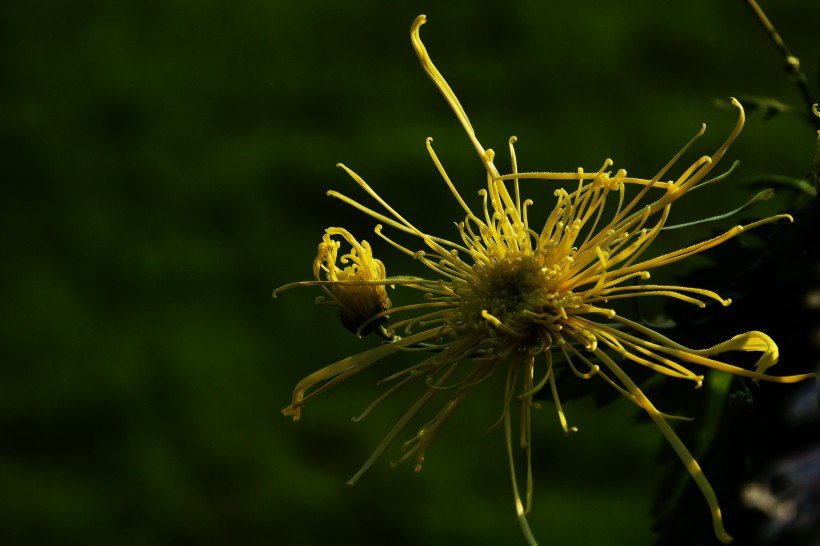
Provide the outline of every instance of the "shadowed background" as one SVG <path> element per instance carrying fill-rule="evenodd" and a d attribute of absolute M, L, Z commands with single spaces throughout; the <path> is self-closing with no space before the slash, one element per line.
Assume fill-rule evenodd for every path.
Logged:
<path fill-rule="evenodd" d="M 608 156 L 632 175 L 651 178 L 706 121 L 710 128 L 684 163 L 714 151 L 736 122 L 736 113 L 715 107 L 711 100 L 740 95 L 773 96 L 802 107 L 771 43 L 742 3 L 634 3 L 631 10 L 604 1 L 483 3 L 451 2 L 444 8 L 422 2 L 292 3 L 242 0 L 237 2 L 16 2 L 0 7 L 0 173 L 0 541 L 4 544 L 453 544 L 523 543 L 514 512 L 501 430 L 484 434 L 501 412 L 501 385 L 489 382 L 472 394 L 433 445 L 420 475 L 409 464 L 390 470 L 394 449 L 352 489 L 344 485 L 419 391 L 401 393 L 360 424 L 349 421 L 381 392 L 375 381 L 413 360 L 399 358 L 310 402 L 297 425 L 280 415 L 300 377 L 377 342 L 356 339 L 339 326 L 332 311 L 312 305 L 317 291 L 301 289 L 270 299 L 275 286 L 311 277 L 311 264 L 324 227 L 340 225 L 371 241 L 392 275 L 419 270 L 372 234 L 373 221 L 324 195 L 329 188 L 368 200 L 335 164 L 343 160 L 423 230 L 452 238 L 461 213 L 423 147 L 427 135 L 466 200 L 477 205 L 484 172 L 459 124 L 421 69 L 409 43 L 409 26 L 419 12 L 429 17 L 421 32 L 430 54 L 460 98 L 484 146 L 495 148 L 504 171 L 508 136 L 516 134 L 520 170 L 597 170 Z M 598 410 L 588 399 L 564 407 L 579 433 L 565 439 L 550 402 L 535 414 L 536 493 L 531 525 L 544 544 L 648 544 L 651 540 L 650 504 L 660 472 L 656 458 L 661 435 L 623 400 Z M 742 161 L 732 181 L 681 208 L 675 221 L 728 210 L 758 190 L 743 185 L 743 176 L 772 172 L 802 178 L 811 168 L 815 136 L 800 119 L 750 113 L 746 128 L 726 157 Z M 814 83 L 818 66 L 816 2 L 764 5 Z M 523 192 L 546 210 L 551 206 L 553 188 L 529 181 Z M 697 229 L 676 236 L 687 242 L 708 233 Z"/>

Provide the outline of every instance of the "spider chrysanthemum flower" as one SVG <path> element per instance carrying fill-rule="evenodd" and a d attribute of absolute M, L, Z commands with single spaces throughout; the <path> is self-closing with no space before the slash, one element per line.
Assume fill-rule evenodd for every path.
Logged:
<path fill-rule="evenodd" d="M 382 199 L 366 182 L 344 165 L 339 165 L 385 210 L 381 213 L 335 191 L 328 193 L 379 221 L 374 231 L 396 248 L 429 268 L 430 278 L 388 277 L 365 243 L 359 244 L 346 230 L 330 228 L 315 263 L 316 280 L 290 284 L 276 291 L 296 286 L 319 285 L 340 308 L 354 309 L 355 319 L 344 324 L 362 334 L 378 326 L 389 342 L 325 367 L 299 382 L 284 413 L 298 420 L 303 405 L 313 397 L 388 356 L 408 349 L 425 355 L 418 363 L 383 380 L 394 384 L 366 409 L 360 419 L 399 388 L 413 381 L 425 381 L 426 392 L 404 414 L 349 483 L 354 483 L 385 451 L 412 420 L 434 397 L 446 397 L 444 404 L 402 447 L 404 452 L 397 464 L 414 457 L 419 470 L 427 448 L 459 405 L 496 371 L 505 379 L 502 417 L 516 510 L 527 541 L 536 544 L 526 519 L 532 500 L 531 451 L 531 411 L 544 390 L 550 394 L 565 433 L 571 430 L 561 408 L 556 373 L 562 366 L 581 379 L 602 379 L 648 414 L 672 446 L 702 492 L 711 511 L 716 537 L 728 543 L 716 496 L 698 464 L 667 422 L 675 417 L 660 412 L 625 370 L 633 364 L 701 386 L 705 367 L 752 379 L 786 383 L 807 379 L 811 374 L 780 377 L 764 373 L 779 360 L 777 346 L 764 332 L 744 332 L 707 349 L 692 349 L 679 344 L 643 324 L 620 315 L 606 304 L 616 299 L 665 296 L 703 307 L 707 299 L 729 306 L 730 301 L 707 289 L 648 283 L 652 269 L 676 262 L 716 246 L 751 228 L 791 217 L 778 215 L 733 228 L 714 238 L 654 257 L 643 256 L 665 226 L 672 204 L 704 181 L 743 127 L 744 113 L 737 100 L 739 119 L 732 133 L 711 157 L 701 157 L 674 180 L 661 181 L 694 139 L 651 179 L 630 178 L 623 169 L 611 174 L 609 159 L 597 172 L 547 173 L 519 173 L 511 137 L 512 174 L 500 175 L 493 161 L 494 151 L 482 148 L 459 101 L 429 57 L 418 32 L 426 17 L 420 15 L 412 25 L 411 40 L 422 65 L 456 114 L 487 170 L 487 186 L 479 192 L 483 203 L 474 211 L 460 195 L 426 140 L 430 155 L 465 216 L 457 226 L 458 242 L 426 234 Z M 519 182 L 526 178 L 570 184 L 553 192 L 557 200 L 543 227 L 534 228 L 527 219 L 532 200 L 521 198 Z M 418 303 L 389 309 L 394 322 L 385 322 L 387 306 L 379 310 L 386 284 L 421 290 L 425 297 Z M 350 256 L 357 265 L 346 274 L 337 271 L 330 234 L 341 234 L 355 250 Z M 716 358 L 727 351 L 753 351 L 760 355 L 753 369 L 737 367 Z M 524 450 L 526 493 L 522 501 L 514 461 L 514 442 Z M 424 249 L 414 249 L 383 233 L 384 225 L 415 237 Z M 512 418 L 515 407 L 520 415 L 518 441 L 514 441 Z"/>
<path fill-rule="evenodd" d="M 331 305 L 337 307 L 340 320 L 345 327 L 353 333 L 368 334 L 388 319 L 383 313 L 391 306 L 384 284 L 386 273 L 383 263 L 375 258 L 367 241 L 358 242 L 348 231 L 342 228 L 328 228 L 323 238 L 313 265 L 314 276 L 327 296 L 317 298 L 317 303 Z M 334 239 L 335 234 L 341 236 L 351 247 L 351 251 L 339 257 L 338 253 L 342 243 Z M 345 268 L 340 268 L 336 265 L 337 259 Z M 378 315 L 378 320 L 369 320 Z"/>

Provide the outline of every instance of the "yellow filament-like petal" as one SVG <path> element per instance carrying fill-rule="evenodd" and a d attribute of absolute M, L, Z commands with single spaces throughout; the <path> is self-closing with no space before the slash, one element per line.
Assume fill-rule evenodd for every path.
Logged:
<path fill-rule="evenodd" d="M 426 15 L 419 15 L 414 21 L 411 27 L 411 41 L 414 49 L 424 70 L 438 88 L 466 131 L 487 170 L 494 178 L 498 176 L 498 172 L 492 162 L 492 152 L 483 148 L 477 138 L 467 115 L 455 94 L 434 64 L 421 40 L 419 32 L 420 28 L 426 21 Z"/>
<path fill-rule="evenodd" d="M 423 342 L 438 336 L 438 330 L 429 330 L 364 352 L 341 360 L 309 375 L 300 381 L 294 389 L 291 405 L 283 409 L 282 413 L 286 416 L 293 416 L 294 421 L 298 421 L 301 415 L 301 406 L 309 399 L 317 395 L 352 375 L 365 369 L 374 363 L 400 350 L 404 347 Z M 320 383 L 322 384 L 309 394 L 304 394 L 310 389 Z"/>
<path fill-rule="evenodd" d="M 697 462 L 662 415 L 624 371 L 600 349 L 595 352 L 596 355 L 618 379 L 627 391 L 633 396 L 636 403 L 646 412 L 659 428 L 679 457 L 701 491 L 708 504 L 712 518 L 714 531 L 718 539 L 724 543 L 732 542 L 732 537 L 728 534 L 723 525 L 721 511 L 714 491 Z"/>
<path fill-rule="evenodd" d="M 644 261 L 640 263 L 621 268 L 619 272 L 623 274 L 628 274 L 634 271 L 645 270 L 670 264 L 676 262 L 703 251 L 719 245 L 729 240 L 746 231 L 778 220 L 785 219 L 791 222 L 793 219 L 789 214 L 780 214 L 744 225 L 739 225 L 716 237 L 664 255 Z"/>
<path fill-rule="evenodd" d="M 514 386 L 517 375 L 515 366 L 509 366 L 508 370 L 507 383 L 505 390 L 505 410 L 503 414 L 503 418 L 504 432 L 511 478 L 516 512 L 518 520 L 525 538 L 530 546 L 539 546 L 530 528 L 527 520 L 525 507 L 520 496 L 515 468 L 514 457 L 512 447 L 512 435 L 509 405 L 513 396 Z"/>
<path fill-rule="evenodd" d="M 387 434 L 362 467 L 348 480 L 347 485 L 353 486 L 358 480 L 375 462 L 392 443 L 396 437 L 404 428 L 407 424 L 429 400 L 437 391 L 434 389 L 429 389 L 402 417 Z M 443 374 L 439 381 L 443 384 L 455 370 L 457 366 L 453 366 Z"/>
<path fill-rule="evenodd" d="M 697 350 L 689 348 L 677 343 L 653 330 L 621 316 L 617 316 L 612 319 L 621 323 L 657 342 L 653 343 L 601 324 L 595 325 L 602 331 L 608 332 L 615 337 L 628 340 L 647 349 L 671 355 L 684 361 L 709 367 L 736 375 L 744 376 L 756 380 L 763 380 L 779 383 L 794 383 L 815 377 L 814 373 L 785 376 L 775 376 L 761 373 L 777 362 L 779 356 L 777 346 L 771 338 L 762 332 L 754 331 L 741 334 L 707 349 Z M 735 350 L 746 351 L 754 351 L 763 353 L 755 365 L 754 371 L 727 364 L 707 357 Z M 585 319 L 577 317 L 578 321 L 591 327 Z"/>

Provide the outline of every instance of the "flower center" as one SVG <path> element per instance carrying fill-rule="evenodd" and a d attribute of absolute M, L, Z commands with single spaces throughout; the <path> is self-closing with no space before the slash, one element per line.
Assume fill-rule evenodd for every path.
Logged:
<path fill-rule="evenodd" d="M 546 264 L 543 255 L 511 255 L 489 265 L 476 265 L 473 270 L 473 277 L 464 288 L 458 291 L 461 298 L 462 319 L 466 324 L 519 338 L 543 337 L 542 327 L 548 328 L 563 315 L 562 307 L 574 304 L 577 298 L 571 293 L 560 294 L 557 290 L 558 272 Z"/>
<path fill-rule="evenodd" d="M 505 323 L 520 317 L 527 310 L 534 311 L 533 307 L 537 307 L 537 293 L 544 290 L 543 281 L 532 259 L 521 257 L 503 261 L 483 270 L 483 278 L 477 287 L 477 294 L 487 312 Z"/>

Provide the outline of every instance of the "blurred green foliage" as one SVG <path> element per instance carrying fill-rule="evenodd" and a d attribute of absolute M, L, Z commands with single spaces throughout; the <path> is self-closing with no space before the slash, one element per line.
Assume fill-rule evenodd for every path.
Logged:
<path fill-rule="evenodd" d="M 422 35 L 433 58 L 460 97 L 482 141 L 505 156 L 508 135 L 517 134 L 521 170 L 597 169 L 608 156 L 635 176 L 650 177 L 707 121 L 710 128 L 692 156 L 712 152 L 735 122 L 735 115 L 714 107 L 711 99 L 746 94 L 774 97 L 800 107 L 775 51 L 741 2 L 560 2 L 348 2 L 194 1 L 49 2 L 38 0 L 0 6 L 0 140 L 3 193 L 0 203 L 0 539 L 1 544 L 498 544 L 519 542 L 501 433 L 483 434 L 500 412 L 500 393 L 489 384 L 474 394 L 432 447 L 422 474 L 381 462 L 353 489 L 344 485 L 413 397 L 413 391 L 390 401 L 361 424 L 348 421 L 381 392 L 374 383 L 402 362 L 349 382 L 308 405 L 298 426 L 279 415 L 299 377 L 373 343 L 351 337 L 306 289 L 270 299 L 272 288 L 307 277 L 323 228 L 339 224 L 372 241 L 393 275 L 415 268 L 371 234 L 372 222 L 323 195 L 329 188 L 360 195 L 335 162 L 344 161 L 424 229 L 447 236 L 460 214 L 424 150 L 424 137 L 433 136 L 438 154 L 467 199 L 483 184 L 482 168 L 457 122 L 418 65 L 409 43 L 409 25 L 418 13 L 429 15 Z M 537 416 L 536 498 L 531 525 L 548 544 L 647 544 L 651 535 L 650 506 L 660 435 L 623 400 L 600 410 L 583 399 L 564 408 L 581 433 L 564 439 L 550 403 Z M 692 215 L 728 210 L 752 194 L 741 178 L 770 172 L 798 178 L 810 170 L 815 138 L 798 119 L 753 117 L 727 158 L 742 160 L 738 174 L 689 210 Z M 764 5 L 811 77 L 817 75 L 816 2 Z M 552 189 L 533 184 L 524 191 L 548 208 Z"/>

